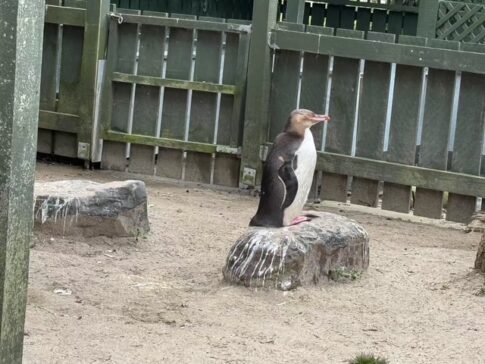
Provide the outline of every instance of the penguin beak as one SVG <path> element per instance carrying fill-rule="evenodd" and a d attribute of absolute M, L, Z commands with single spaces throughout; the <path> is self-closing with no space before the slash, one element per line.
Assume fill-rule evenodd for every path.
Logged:
<path fill-rule="evenodd" d="M 319 123 L 320 122 L 329 122 L 331 119 L 331 117 L 327 115 L 321 115 L 315 114 L 314 116 L 307 118 L 315 124 Z"/>

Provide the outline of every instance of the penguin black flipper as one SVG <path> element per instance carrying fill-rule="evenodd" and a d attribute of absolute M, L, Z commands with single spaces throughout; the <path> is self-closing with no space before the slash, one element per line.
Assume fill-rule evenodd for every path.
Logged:
<path fill-rule="evenodd" d="M 283 210 L 292 204 L 296 196 L 298 189 L 298 180 L 295 171 L 297 168 L 297 156 L 295 155 L 292 160 L 284 161 L 281 167 L 278 172 L 279 177 L 281 178 L 285 186 L 285 198 L 283 202 L 281 207 Z"/>
<path fill-rule="evenodd" d="M 301 141 L 294 136 L 287 133 L 281 133 L 276 139 L 272 149 L 268 155 L 264 164 L 261 185 L 260 201 L 256 215 L 250 221 L 250 226 L 283 227 L 284 212 L 285 208 L 291 204 L 295 198 L 298 188 L 298 183 L 295 173 L 295 153 Z"/>

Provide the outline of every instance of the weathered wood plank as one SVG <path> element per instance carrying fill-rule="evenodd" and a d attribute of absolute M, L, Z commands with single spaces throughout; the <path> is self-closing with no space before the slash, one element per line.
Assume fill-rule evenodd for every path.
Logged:
<path fill-rule="evenodd" d="M 275 57 L 275 61 L 271 87 L 270 106 L 270 129 L 269 138 L 272 142 L 276 136 L 281 133 L 291 111 L 297 108 L 298 88 L 300 73 L 301 56 L 299 52 L 277 51 Z"/>
<path fill-rule="evenodd" d="M 79 109 L 80 87 L 81 76 L 82 54 L 84 38 L 84 29 L 79 27 L 63 26 L 61 63 L 60 76 L 60 84 L 58 106 L 58 111 L 70 114 L 79 114 Z"/>
<path fill-rule="evenodd" d="M 324 114 L 325 112 L 328 75 L 328 66 L 329 58 L 330 57 L 312 54 L 305 54 L 303 62 L 304 62 L 301 85 L 300 108 L 308 109 L 320 114 Z M 312 130 L 317 150 L 321 149 L 322 145 L 323 125 L 321 124 L 312 127 Z"/>
<path fill-rule="evenodd" d="M 98 145 L 97 141 L 92 145 L 93 141 L 97 140 L 98 128 L 98 120 L 96 112 L 96 104 L 98 100 L 99 91 L 97 90 L 101 83 L 100 75 L 98 73 L 99 62 L 105 58 L 105 52 L 107 44 L 108 30 L 108 23 L 106 20 L 106 15 L 109 11 L 110 5 L 109 0 L 100 0 L 95 2 L 91 1 L 86 3 L 86 9 L 87 13 L 84 31 L 84 42 L 82 48 L 81 79 L 79 87 L 80 96 L 79 103 L 79 114 L 82 120 L 81 126 L 78 136 L 78 150 L 77 157 L 86 161 L 94 160 L 96 155 L 99 155 Z"/>
<path fill-rule="evenodd" d="M 188 30 L 195 29 L 200 30 L 222 32 L 222 31 L 240 33 L 246 33 L 250 32 L 251 27 L 246 24 L 238 24 L 233 22 L 227 23 L 217 22 L 202 20 L 195 20 L 195 18 L 186 17 L 179 14 L 173 14 L 173 12 L 169 11 L 173 15 L 169 18 L 141 15 L 128 15 L 124 16 L 124 22 L 132 24 L 139 24 L 161 26 L 166 26 L 175 29 L 183 29 Z"/>
<path fill-rule="evenodd" d="M 356 147 L 356 156 L 381 160 L 383 156 L 383 145 L 387 111 L 387 102 L 390 84 L 391 72 L 391 64 L 376 62 L 366 62 L 365 67 L 359 112 Z M 377 207 L 379 194 L 378 187 L 379 181 L 354 177 L 352 183 L 352 189 L 351 202 L 354 204 Z"/>
<path fill-rule="evenodd" d="M 259 157 L 260 145 L 265 142 L 268 128 L 268 96 L 270 92 L 271 68 L 271 49 L 267 46 L 268 42 L 268 32 L 275 26 L 278 10 L 278 6 L 277 2 L 270 0 L 255 1 L 253 11 L 252 38 L 251 42 L 247 78 L 247 88 L 252 91 L 247 94 L 245 114 L 245 130 L 243 142 L 243 157 L 241 165 L 241 183 L 250 186 L 256 186 L 261 177 L 261 162 Z"/>
<path fill-rule="evenodd" d="M 67 26 L 84 27 L 85 23 L 86 13 L 85 9 L 78 8 L 74 8 L 63 6 L 57 6 L 47 5 L 45 13 L 45 22 L 51 24 L 63 24 Z"/>
<path fill-rule="evenodd" d="M 59 113 L 50 111 L 41 110 L 39 113 L 39 127 L 45 129 L 56 131 L 59 131 L 75 133 L 79 131 L 80 127 L 81 119 L 76 115 Z"/>
<path fill-rule="evenodd" d="M 157 137 L 160 102 L 160 96 L 161 88 L 152 86 L 142 85 L 137 85 L 136 89 L 133 116 L 133 122 L 132 133 L 135 134 Z M 162 67 L 164 56 L 165 31 L 164 27 L 146 26 L 141 27 L 139 56 L 137 74 L 158 77 L 162 76 Z M 147 146 L 136 144 L 132 144 L 130 150 L 130 155 L 128 171 L 132 172 L 153 175 L 155 168 L 155 147 Z"/>
<path fill-rule="evenodd" d="M 328 124 L 325 151 L 350 155 L 352 148 L 352 139 L 357 107 L 357 98 L 359 74 L 359 61 L 345 58 L 335 57 L 334 63 L 332 84 L 329 113 L 332 117 L 332 122 Z M 322 199 L 344 202 L 347 202 L 347 185 L 348 175 L 342 175 L 328 174 L 324 173 L 322 183 Z"/>
<path fill-rule="evenodd" d="M 476 175 L 480 175 L 481 155 L 483 142 L 483 136 L 485 112 L 485 77 L 463 72 L 461 80 L 460 95 L 458 109 L 456 130 L 455 134 L 453 154 L 451 166 L 451 171 L 461 173 Z M 474 213 L 476 206 L 475 198 L 450 193 L 447 208 L 447 220 L 468 223 L 472 214 Z M 482 197 L 485 195 L 477 195 L 477 197 Z M 481 164 L 485 167 L 485 162 Z"/>
<path fill-rule="evenodd" d="M 175 89 L 199 91 L 206 92 L 227 94 L 231 95 L 236 94 L 236 88 L 231 85 L 221 85 L 208 82 L 199 82 L 180 79 L 163 78 L 150 76 L 134 75 L 117 72 L 113 72 L 113 81 L 127 83 L 133 83 L 150 86 L 157 86 Z"/>
<path fill-rule="evenodd" d="M 396 68 L 396 73 L 393 105 L 389 138 L 389 145 L 386 157 L 387 161 L 411 165 L 415 162 L 416 139 L 418 122 L 418 117 L 420 101 L 420 94 L 417 90 L 421 90 L 422 78 L 422 69 L 415 67 L 398 65 Z M 412 181 L 409 185 L 404 184 L 398 185 L 401 181 L 390 181 L 394 183 L 385 183 L 382 209 L 408 213 L 410 209 Z"/>
<path fill-rule="evenodd" d="M 418 165 L 426 168 L 446 170 L 447 165 L 449 134 L 452 110 L 455 79 L 455 72 L 441 70 L 429 69 L 428 76 L 427 91 L 425 101 L 425 107 L 422 136 Z M 442 209 L 443 193 L 419 188 L 416 190 L 415 211 L 415 215 L 433 218 L 440 219 L 442 215 Z"/>
<path fill-rule="evenodd" d="M 24 1 L 12 0 L 0 2 L 0 25 L 3 35 L 0 39 L 0 59 L 2 78 L 0 85 L 0 126 L 2 142 L 0 144 L 0 232 L 1 239 L 0 248 L 0 364 L 22 364 L 25 314 L 27 297 L 29 254 L 33 223 L 33 193 L 35 169 L 35 160 L 42 51 L 42 41 L 44 18 L 44 2 L 40 0 Z"/>
<path fill-rule="evenodd" d="M 104 140 L 103 144 L 101 165 L 101 169 L 108 170 L 121 171 L 125 171 L 127 167 L 126 150 L 126 144 L 123 142 L 115 142 Z"/>
<path fill-rule="evenodd" d="M 57 65 L 59 46 L 59 26 L 54 24 L 46 24 L 44 27 L 43 50 L 42 55 L 43 55 L 41 80 L 40 103 L 40 109 L 55 111 L 56 106 L 57 92 Z"/>
<path fill-rule="evenodd" d="M 396 184 L 409 185 L 441 191 L 449 191 L 453 193 L 471 196 L 481 196 L 485 194 L 485 178 L 476 176 L 451 172 L 428 169 L 411 165 L 406 165 L 402 164 L 357 157 L 352 157 L 338 154 L 328 153 L 319 153 L 317 164 L 317 169 L 330 173 L 351 175 L 359 177 L 383 181 Z"/>
<path fill-rule="evenodd" d="M 382 42 L 359 39 L 341 36 L 331 36 L 320 34 L 297 32 L 277 29 L 272 32 L 271 44 L 278 49 L 292 51 L 302 51 L 312 53 L 330 55 L 355 59 L 360 59 L 420 67 L 428 67 L 438 69 L 453 70 L 485 74 L 485 62 L 483 62 L 483 54 L 476 52 L 470 52 L 464 53 L 456 50 L 433 47 L 427 47 L 423 45 L 398 44 L 390 44 Z M 442 41 L 449 44 L 454 42 Z"/>

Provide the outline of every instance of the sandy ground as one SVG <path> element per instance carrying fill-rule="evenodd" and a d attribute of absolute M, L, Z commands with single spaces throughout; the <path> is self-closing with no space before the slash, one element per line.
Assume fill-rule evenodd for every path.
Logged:
<path fill-rule="evenodd" d="M 388 358 L 391 363 L 485 363 L 485 298 L 475 295 L 484 284 L 484 277 L 474 272 L 472 267 L 479 239 L 478 234 L 391 220 L 358 212 L 341 211 L 365 226 L 371 235 L 371 265 L 367 274 L 359 281 L 348 284 L 303 288 L 290 292 L 254 290 L 226 285 L 221 280 L 221 270 L 230 246 L 244 230 L 256 207 L 257 198 L 227 191 L 213 191 L 194 185 L 185 185 L 151 179 L 148 183 L 152 233 L 138 240 L 111 240 L 106 238 L 78 241 L 37 236 L 31 255 L 30 283 L 26 330 L 25 363 L 343 363 L 360 352 L 371 352 Z M 105 181 L 122 178 L 119 174 L 83 171 L 77 168 L 38 164 L 37 180 L 86 179 Z M 53 292 L 60 288 L 72 290 L 72 294 L 63 296 Z"/>

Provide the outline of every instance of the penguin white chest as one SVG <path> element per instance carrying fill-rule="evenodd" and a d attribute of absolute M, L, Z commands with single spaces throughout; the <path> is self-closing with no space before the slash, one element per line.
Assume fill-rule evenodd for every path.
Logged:
<path fill-rule="evenodd" d="M 300 215 L 307 200 L 313 182 L 313 178 L 316 165 L 317 155 L 316 149 L 311 131 L 307 128 L 303 141 L 295 154 L 297 159 L 297 167 L 295 170 L 295 174 L 298 181 L 298 190 L 293 202 L 284 212 L 284 225 L 289 225 L 295 217 Z"/>

